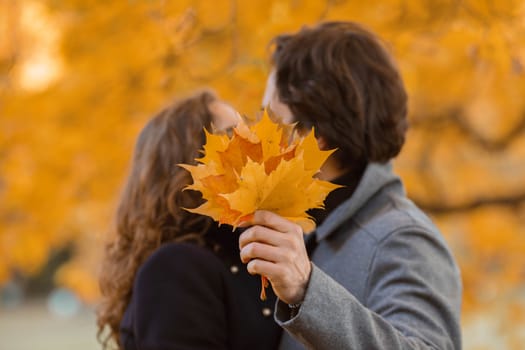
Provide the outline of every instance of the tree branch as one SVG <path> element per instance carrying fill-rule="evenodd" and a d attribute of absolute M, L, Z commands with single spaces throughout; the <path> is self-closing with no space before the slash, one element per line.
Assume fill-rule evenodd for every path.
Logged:
<path fill-rule="evenodd" d="M 459 110 L 452 110 L 441 115 L 437 116 L 420 117 L 411 121 L 411 127 L 416 128 L 435 129 L 436 126 L 441 124 L 450 123 L 461 131 L 468 139 L 471 142 L 490 152 L 499 152 L 503 151 L 517 138 L 521 136 L 525 131 L 525 112 L 523 112 L 521 119 L 515 124 L 513 128 L 500 138 L 493 140 L 484 137 L 478 133 L 463 119 Z"/>
<path fill-rule="evenodd" d="M 490 197 L 481 197 L 468 202 L 455 204 L 435 203 L 428 202 L 420 198 L 419 199 L 413 198 L 412 199 L 421 209 L 430 214 L 441 214 L 464 213 L 478 208 L 495 205 L 515 208 L 525 203 L 525 191 L 511 195 L 506 195 Z"/>

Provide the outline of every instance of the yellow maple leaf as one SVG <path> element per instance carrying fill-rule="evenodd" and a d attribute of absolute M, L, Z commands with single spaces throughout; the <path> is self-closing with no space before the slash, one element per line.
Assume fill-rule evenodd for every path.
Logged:
<path fill-rule="evenodd" d="M 289 137 L 291 131 L 272 121 L 265 110 L 261 120 L 251 128 L 243 122 L 236 126 L 231 137 L 224 135 L 218 136 L 206 133 L 206 144 L 203 151 L 203 157 L 198 159 L 199 165 L 180 165 L 191 173 L 193 183 L 184 189 L 200 191 L 206 202 L 197 208 L 187 210 L 191 212 L 209 216 L 221 224 L 225 223 L 234 227 L 247 220 L 258 210 L 271 211 L 300 225 L 305 233 L 311 232 L 316 226 L 306 212 L 313 208 L 323 208 L 323 203 L 328 193 L 341 186 L 314 178 L 322 165 L 333 151 L 320 151 L 313 132 L 304 137 Z M 263 275 L 261 298 L 265 299 L 264 288 L 267 282 Z"/>
<path fill-rule="evenodd" d="M 282 128 L 280 128 L 278 124 L 274 123 L 269 117 L 266 110 L 262 118 L 257 124 L 253 126 L 252 130 L 253 132 L 261 142 L 263 160 L 266 160 L 281 153 Z"/>
<path fill-rule="evenodd" d="M 213 162 L 217 165 L 221 164 L 219 155 L 221 151 L 225 151 L 229 144 L 229 139 L 227 135 L 217 135 L 209 133 L 208 130 L 204 129 L 205 134 L 206 138 L 206 143 L 202 152 L 203 154 L 202 158 L 197 159 L 200 163 L 207 164 Z"/>

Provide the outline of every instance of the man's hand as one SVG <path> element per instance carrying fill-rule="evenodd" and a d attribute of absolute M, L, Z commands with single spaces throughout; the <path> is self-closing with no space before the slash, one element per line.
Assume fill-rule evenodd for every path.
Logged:
<path fill-rule="evenodd" d="M 303 301 L 311 271 L 311 264 L 308 257 L 303 237 L 303 232 L 300 226 L 271 212 L 265 211 L 257 211 L 249 224 L 253 225 L 241 234 L 239 239 L 240 255 L 242 262 L 247 264 L 247 269 L 250 274 L 259 274 L 268 278 L 276 295 L 284 302 L 290 304 L 298 303 Z"/>

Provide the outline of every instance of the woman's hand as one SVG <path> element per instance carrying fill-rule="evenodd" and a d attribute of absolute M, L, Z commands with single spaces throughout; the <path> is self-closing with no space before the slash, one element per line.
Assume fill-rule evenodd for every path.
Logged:
<path fill-rule="evenodd" d="M 240 255 L 242 262 L 247 264 L 247 269 L 250 274 L 257 274 L 268 277 L 274 291 L 281 301 L 290 304 L 298 303 L 303 301 L 311 271 L 311 264 L 306 249 L 303 236 L 303 232 L 300 226 L 280 216 L 268 211 L 256 211 L 253 220 L 247 224 L 253 225 L 241 234 L 239 239 Z"/>

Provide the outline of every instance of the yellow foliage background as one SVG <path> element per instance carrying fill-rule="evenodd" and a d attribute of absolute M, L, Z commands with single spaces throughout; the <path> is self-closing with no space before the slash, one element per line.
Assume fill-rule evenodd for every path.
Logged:
<path fill-rule="evenodd" d="M 479 314 L 491 315 L 492 324 L 511 348 L 525 338 L 518 325 L 525 326 L 525 2 L 516 0 L 405 0 L 361 1 L 241 0 L 114 1 L 75 0 L 63 1 L 0 0 L 0 282 L 6 282 L 14 270 L 29 275 L 38 273 L 52 251 L 73 243 L 75 257 L 56 273 L 56 282 L 71 287 L 87 302 L 97 301 L 96 270 L 137 134 L 146 121 L 165 104 L 202 86 L 210 86 L 242 112 L 252 116 L 259 109 L 266 77 L 269 71 L 268 44 L 273 36 L 325 20 L 356 20 L 380 34 L 396 57 L 409 91 L 411 128 L 405 148 L 394 164 L 406 183 L 409 196 L 431 215 L 447 238 L 461 266 L 464 285 L 464 324 L 476 324 Z"/>

